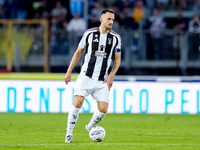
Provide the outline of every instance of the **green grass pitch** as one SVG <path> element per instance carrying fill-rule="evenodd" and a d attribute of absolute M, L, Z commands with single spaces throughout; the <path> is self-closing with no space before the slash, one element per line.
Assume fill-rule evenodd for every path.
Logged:
<path fill-rule="evenodd" d="M 64 78 L 65 74 L 63 73 L 0 73 L 0 79 L 20 79 L 35 80 L 63 80 L 64 82 Z M 76 80 L 78 76 L 78 74 L 72 73 L 72 77 L 71 80 Z"/>
<path fill-rule="evenodd" d="M 0 150 L 7 150 L 27 149 L 36 150 L 49 150 L 53 149 L 58 150 L 126 150 L 200 150 L 200 122 L 199 115 L 182 115 L 150 114 L 107 114 L 106 117 L 97 125 L 103 126 L 106 131 L 106 138 L 101 142 L 94 142 L 90 141 L 88 133 L 85 128 L 86 123 L 91 119 L 92 114 L 80 114 L 79 119 L 74 130 L 74 138 L 73 143 L 64 143 L 65 136 L 66 130 L 65 132 L 67 121 L 67 114 L 63 113 L 0 113 Z"/>

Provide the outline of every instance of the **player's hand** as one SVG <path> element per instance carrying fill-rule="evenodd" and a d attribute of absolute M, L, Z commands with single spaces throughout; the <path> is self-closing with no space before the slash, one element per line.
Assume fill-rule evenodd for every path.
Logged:
<path fill-rule="evenodd" d="M 109 92 L 111 87 L 112 87 L 113 82 L 113 78 L 110 74 L 104 81 L 103 83 L 106 83 L 107 81 L 107 85 L 109 90 Z"/>
<path fill-rule="evenodd" d="M 68 73 L 68 71 L 65 75 L 64 79 L 66 84 L 69 84 L 67 83 L 71 81 L 71 73 Z"/>

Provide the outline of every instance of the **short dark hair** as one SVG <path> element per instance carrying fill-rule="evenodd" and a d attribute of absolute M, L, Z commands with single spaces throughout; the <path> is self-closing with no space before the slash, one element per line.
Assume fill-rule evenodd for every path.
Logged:
<path fill-rule="evenodd" d="M 107 12 L 115 14 L 113 13 L 115 13 L 113 9 L 104 9 L 101 14 L 102 15 L 107 13 Z"/>

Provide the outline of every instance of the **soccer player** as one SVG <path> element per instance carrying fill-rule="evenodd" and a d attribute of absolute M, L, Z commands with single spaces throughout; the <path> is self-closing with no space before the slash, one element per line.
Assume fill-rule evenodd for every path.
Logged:
<path fill-rule="evenodd" d="M 94 113 L 90 121 L 86 126 L 86 128 L 88 131 L 94 126 L 102 120 L 106 114 L 108 109 L 109 99 L 109 92 L 111 87 L 113 83 L 113 79 L 120 65 L 121 59 L 121 39 L 120 35 L 115 32 L 111 29 L 115 19 L 114 12 L 112 9 L 106 9 L 102 11 L 100 19 L 101 23 L 99 27 L 88 29 L 84 34 L 80 42 L 78 47 L 73 56 L 64 78 L 67 85 L 71 78 L 71 73 L 73 69 L 81 57 L 84 50 L 85 50 L 85 53 L 82 68 L 77 80 L 76 81 L 74 96 L 75 98 L 73 105 L 68 115 L 67 130 L 66 135 L 65 142 L 72 142 L 73 138 L 73 130 L 77 121 L 80 109 L 85 99 L 90 94 L 97 103 L 98 109 Z M 108 74 L 110 66 L 113 66 L 109 74 Z"/>

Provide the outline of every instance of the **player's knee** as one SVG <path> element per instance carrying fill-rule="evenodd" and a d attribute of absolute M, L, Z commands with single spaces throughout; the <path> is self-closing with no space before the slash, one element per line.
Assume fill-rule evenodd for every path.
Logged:
<path fill-rule="evenodd" d="M 104 102 L 98 102 L 98 108 L 101 113 L 107 113 L 108 107 L 108 103 Z"/>
<path fill-rule="evenodd" d="M 80 96 L 75 96 L 75 100 L 73 106 L 77 108 L 81 108 L 84 101 L 84 97 Z"/>
<path fill-rule="evenodd" d="M 83 101 L 74 101 L 73 107 L 74 106 L 76 108 L 81 108 L 83 103 L 81 102 Z"/>
<path fill-rule="evenodd" d="M 102 113 L 107 113 L 107 107 L 99 107 L 99 111 Z"/>
<path fill-rule="evenodd" d="M 82 104 L 83 103 L 78 102 L 74 102 L 73 106 L 76 108 L 81 108 Z"/>

